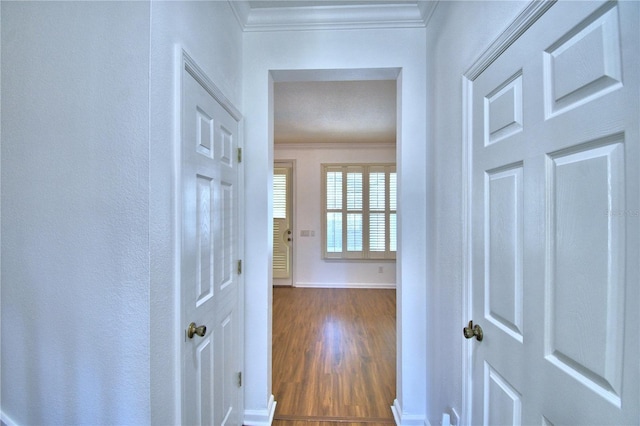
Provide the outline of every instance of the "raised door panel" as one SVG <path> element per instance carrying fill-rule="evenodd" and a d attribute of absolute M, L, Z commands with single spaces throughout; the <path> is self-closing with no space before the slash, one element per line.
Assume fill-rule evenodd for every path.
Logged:
<path fill-rule="evenodd" d="M 548 201 L 549 233 L 548 279 L 546 297 L 546 315 L 547 333 L 545 339 L 545 354 L 548 361 L 616 406 L 621 406 L 622 364 L 623 356 L 625 305 L 625 230 L 622 222 L 609 212 L 625 209 L 624 177 L 624 142 L 617 136 L 552 155 L 548 159 L 549 188 Z M 588 329 L 588 338 L 584 337 Z"/>
<path fill-rule="evenodd" d="M 214 399 L 214 384 L 215 379 L 214 356 L 215 349 L 213 344 L 214 340 L 214 333 L 210 333 L 206 338 L 198 342 L 194 355 L 193 362 L 196 376 L 195 401 L 197 405 L 195 408 L 195 424 L 202 425 L 211 425 L 215 424 L 214 413 L 214 407 L 212 403 Z"/>
<path fill-rule="evenodd" d="M 523 340 L 523 273 L 523 197 L 522 164 L 519 164 L 487 173 L 485 180 L 485 300 L 485 318 L 493 323 L 500 330 L 520 342 Z"/>
<path fill-rule="evenodd" d="M 522 398 L 519 392 L 503 377 L 486 362 L 484 372 L 484 415 L 483 424 L 488 425 L 522 425 Z"/>
<path fill-rule="evenodd" d="M 599 9 L 562 36 L 544 51 L 545 112 L 548 118 L 591 101 L 621 87 L 622 79 L 621 48 L 617 1 L 606 3 Z"/>

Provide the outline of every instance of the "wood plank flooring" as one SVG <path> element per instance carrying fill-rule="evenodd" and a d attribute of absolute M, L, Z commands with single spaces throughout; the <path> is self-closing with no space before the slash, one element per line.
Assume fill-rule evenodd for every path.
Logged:
<path fill-rule="evenodd" d="M 396 338 L 396 301 L 395 290 L 364 289 L 322 289 L 275 287 L 273 294 L 273 391 L 277 404 L 273 426 L 364 426 L 394 424 L 390 406 L 395 398 Z"/>

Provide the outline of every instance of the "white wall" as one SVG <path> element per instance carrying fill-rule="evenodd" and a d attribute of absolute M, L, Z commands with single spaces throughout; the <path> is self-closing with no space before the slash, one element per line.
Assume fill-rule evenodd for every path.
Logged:
<path fill-rule="evenodd" d="M 405 422 L 424 420 L 426 395 L 426 295 L 428 219 L 426 207 L 430 187 L 427 182 L 426 87 L 426 37 L 424 29 L 274 32 L 244 33 L 243 96 L 245 118 L 246 176 L 246 235 L 253 243 L 246 249 L 246 375 L 245 404 L 257 420 L 269 414 L 271 391 L 271 243 L 271 176 L 273 164 L 272 87 L 271 70 L 283 70 L 373 68 L 401 68 L 398 91 L 399 119 L 397 166 L 399 178 L 399 242 L 401 250 L 398 254 L 397 268 L 398 286 L 398 340 L 397 409 Z"/>
<path fill-rule="evenodd" d="M 173 200 L 175 79 L 175 46 L 183 46 L 236 106 L 241 107 L 242 33 L 227 2 L 58 2 L 54 3 L 2 2 L 2 106 L 1 148 L 2 218 L 2 413 L 4 422 L 23 424 L 61 423 L 72 424 L 179 424 L 179 359 L 180 326 L 176 320 L 177 284 L 174 280 L 175 221 Z"/>
<path fill-rule="evenodd" d="M 180 424 L 180 405 L 179 355 L 183 324 L 179 324 L 179 311 L 176 304 L 179 294 L 179 284 L 175 276 L 176 234 L 176 219 L 174 209 L 174 154 L 176 125 L 174 111 L 180 100 L 176 98 L 174 77 L 177 71 L 175 67 L 177 50 L 184 48 L 232 103 L 241 110 L 241 74 L 242 47 L 241 30 L 228 3 L 220 1 L 196 2 L 152 2 L 151 18 L 150 101 L 151 126 L 150 131 L 150 246 L 151 276 L 150 312 L 151 318 L 151 424 Z"/>
<path fill-rule="evenodd" d="M 150 422 L 149 311 L 149 179 L 148 88 L 149 3 L 23 2 L 2 2 L 2 135 L 1 158 L 2 305 L 1 354 L 3 422 L 23 424 L 146 424 Z"/>
<path fill-rule="evenodd" d="M 326 260 L 322 258 L 321 197 L 321 163 L 394 163 L 396 155 L 395 146 L 385 145 L 381 147 L 367 146 L 362 148 L 352 147 L 327 147 L 319 146 L 291 148 L 284 145 L 276 145 L 274 152 L 274 160 L 295 160 L 295 173 L 293 183 L 294 196 L 293 217 L 295 227 L 293 239 L 294 255 L 293 270 L 294 286 L 307 287 L 352 287 L 375 288 L 396 288 L 396 272 L 395 261 L 356 261 Z M 300 230 L 312 230 L 316 236 L 300 236 Z M 384 271 L 379 272 L 380 266 Z"/>
<path fill-rule="evenodd" d="M 429 354 L 428 387 L 439 391 L 430 393 L 427 400 L 428 418 L 431 425 L 440 424 L 442 413 L 454 409 L 458 414 L 462 414 L 462 348 L 470 342 L 462 338 L 462 329 L 469 320 L 462 311 L 463 305 L 463 228 L 463 204 L 462 159 L 462 75 L 488 46 L 511 22 L 527 3 L 513 1 L 471 2 L 440 2 L 427 29 L 427 57 L 431 59 L 427 77 L 433 94 L 429 104 L 433 149 L 432 163 L 434 187 L 433 212 L 435 220 L 433 244 L 434 265 L 433 276 L 428 292 L 427 322 L 429 326 L 428 350 Z"/>

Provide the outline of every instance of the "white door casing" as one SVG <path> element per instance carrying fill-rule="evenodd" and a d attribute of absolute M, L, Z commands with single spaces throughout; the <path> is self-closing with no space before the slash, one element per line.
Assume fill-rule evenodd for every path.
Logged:
<path fill-rule="evenodd" d="M 465 109 L 468 122 L 470 196 L 469 203 L 470 318 L 484 329 L 483 341 L 466 341 L 470 371 L 466 414 L 471 424 L 637 424 L 640 419 L 638 313 L 640 248 L 639 105 L 640 49 L 638 31 L 640 9 L 637 2 L 563 2 L 531 5 L 520 18 L 530 18 L 529 24 L 515 23 L 522 30 L 502 39 L 466 75 Z"/>
<path fill-rule="evenodd" d="M 239 114 L 189 56 L 183 51 L 181 57 L 180 115 L 181 131 L 178 196 L 181 222 L 180 235 L 181 240 L 179 262 L 181 297 L 181 324 L 184 334 L 181 339 L 182 377 L 182 423 L 192 425 L 241 425 L 243 415 L 241 381 L 243 335 L 241 293 L 242 289 L 238 263 L 241 255 L 239 207 L 241 192 L 241 179 L 237 155 Z M 197 326 L 205 326 L 200 335 L 187 336 L 189 325 L 192 321 Z"/>

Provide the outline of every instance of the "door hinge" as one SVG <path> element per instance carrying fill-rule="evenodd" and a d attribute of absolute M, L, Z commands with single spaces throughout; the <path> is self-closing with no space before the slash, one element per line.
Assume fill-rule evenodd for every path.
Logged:
<path fill-rule="evenodd" d="M 237 265 L 237 273 L 238 275 L 242 274 L 242 260 L 238 260 Z"/>
<path fill-rule="evenodd" d="M 237 148 L 237 159 L 238 163 L 241 163 L 242 161 L 242 148 Z"/>
<path fill-rule="evenodd" d="M 237 375 L 238 380 L 237 384 L 238 382 L 238 387 L 242 387 L 242 372 L 238 372 Z"/>

